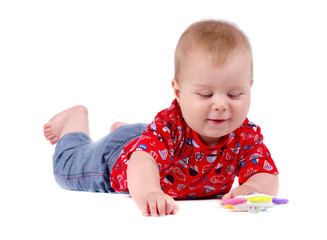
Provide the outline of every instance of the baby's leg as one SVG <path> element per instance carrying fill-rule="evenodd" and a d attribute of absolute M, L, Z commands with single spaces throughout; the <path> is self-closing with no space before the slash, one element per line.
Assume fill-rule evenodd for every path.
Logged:
<path fill-rule="evenodd" d="M 72 132 L 82 132 L 88 135 L 90 134 L 89 132 L 88 113 L 87 109 L 83 106 L 76 106 L 63 111 L 51 118 L 49 122 L 44 125 L 44 134 L 47 140 L 49 140 L 51 144 L 55 144 L 66 134 Z"/>

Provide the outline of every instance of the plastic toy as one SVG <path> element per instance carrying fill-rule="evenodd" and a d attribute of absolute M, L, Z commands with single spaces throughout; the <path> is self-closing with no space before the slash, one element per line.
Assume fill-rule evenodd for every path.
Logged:
<path fill-rule="evenodd" d="M 251 213 L 255 213 L 259 212 L 264 211 L 277 205 L 287 204 L 288 200 L 287 199 L 279 198 L 275 198 L 275 197 L 263 194 L 249 194 L 251 195 L 242 196 L 238 196 L 234 198 L 228 199 L 223 201 L 224 208 L 239 211 L 247 211 Z"/>

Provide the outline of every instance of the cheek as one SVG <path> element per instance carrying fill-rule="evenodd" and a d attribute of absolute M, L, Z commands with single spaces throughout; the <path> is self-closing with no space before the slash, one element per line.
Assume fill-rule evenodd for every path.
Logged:
<path fill-rule="evenodd" d="M 180 104 L 182 111 L 183 116 L 187 122 L 193 122 L 198 120 L 196 119 L 202 118 L 204 114 L 205 116 L 206 110 L 206 108 L 204 104 L 191 97 L 187 97 L 189 98 L 181 98 L 181 102 Z"/>
<path fill-rule="evenodd" d="M 194 101 L 191 100 L 191 99 L 188 101 L 183 103 L 183 105 L 182 109 L 184 109 L 185 113 L 189 116 L 195 117 L 200 114 L 200 113 L 202 110 L 201 105 L 198 103 Z"/>
<path fill-rule="evenodd" d="M 249 111 L 250 103 L 250 99 L 248 98 L 242 101 L 235 103 L 231 106 L 231 109 L 234 114 L 239 115 L 243 117 L 243 115 L 247 115 L 248 111 Z"/>

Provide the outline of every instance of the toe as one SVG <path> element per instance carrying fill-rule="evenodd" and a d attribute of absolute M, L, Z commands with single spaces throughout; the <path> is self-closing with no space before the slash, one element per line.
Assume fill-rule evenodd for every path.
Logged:
<path fill-rule="evenodd" d="M 47 132 L 44 132 L 44 136 L 47 137 L 51 135 L 53 135 L 51 131 Z"/>
<path fill-rule="evenodd" d="M 50 127 L 51 123 L 50 122 L 46 122 L 48 123 L 44 124 L 43 128 L 45 129 Z"/>
<path fill-rule="evenodd" d="M 54 136 L 56 135 L 54 135 L 50 133 L 50 135 L 49 133 L 46 137 L 46 139 L 50 141 L 51 140 L 56 137 Z"/>
<path fill-rule="evenodd" d="M 58 137 L 54 137 L 54 138 L 50 140 L 51 145 L 52 144 L 56 144 L 58 142 L 59 138 Z"/>

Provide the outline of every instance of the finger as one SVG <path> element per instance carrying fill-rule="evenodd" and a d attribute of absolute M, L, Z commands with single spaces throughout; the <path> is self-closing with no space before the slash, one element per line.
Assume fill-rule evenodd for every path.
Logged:
<path fill-rule="evenodd" d="M 176 205 L 174 200 L 172 199 L 167 199 L 166 202 L 166 215 L 172 214 L 172 212 L 174 209 L 175 205 Z"/>
<path fill-rule="evenodd" d="M 157 208 L 159 215 L 159 216 L 163 216 L 166 215 L 166 200 L 163 198 L 158 198 L 157 201 Z"/>
<path fill-rule="evenodd" d="M 148 203 L 147 203 L 143 204 L 143 205 L 139 207 L 144 217 L 145 216 L 150 216 L 149 208 Z"/>
<path fill-rule="evenodd" d="M 145 208 L 141 210 L 143 216 L 147 217 L 150 216 L 148 208 Z"/>
<path fill-rule="evenodd" d="M 149 200 L 148 201 L 148 205 L 150 216 L 157 217 L 158 215 L 157 208 L 157 204 L 156 199 L 151 199 Z"/>
<path fill-rule="evenodd" d="M 240 186 L 236 187 L 234 190 L 233 188 L 232 194 L 232 198 L 234 198 L 238 196 L 241 196 L 246 195 L 247 188 L 242 186 Z"/>
<path fill-rule="evenodd" d="M 177 213 L 179 210 L 179 206 L 180 205 L 176 204 L 176 201 L 171 212 L 170 213 L 170 214 L 174 214 L 173 215 Z"/>
<path fill-rule="evenodd" d="M 228 199 L 232 198 L 233 194 L 231 190 L 230 192 L 224 195 L 221 200 L 221 204 L 224 205 L 224 201 Z"/>

